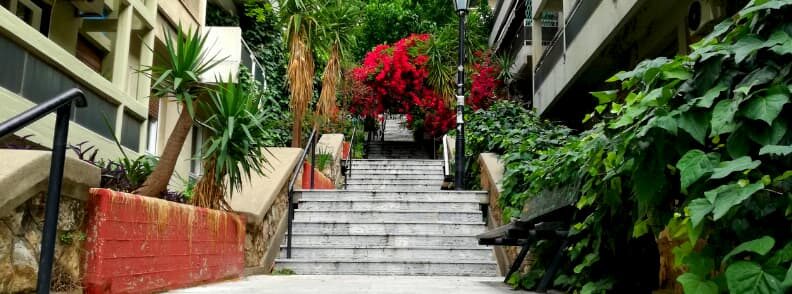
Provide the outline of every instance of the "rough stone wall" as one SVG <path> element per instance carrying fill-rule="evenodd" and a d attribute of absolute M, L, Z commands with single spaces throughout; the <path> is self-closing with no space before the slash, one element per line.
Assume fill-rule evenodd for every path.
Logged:
<path fill-rule="evenodd" d="M 499 205 L 500 192 L 497 183 L 491 183 L 490 171 L 488 169 L 487 165 L 480 161 L 481 172 L 480 177 L 481 185 L 484 190 L 488 191 L 489 203 L 489 211 L 490 219 L 495 221 L 493 224 L 489 226 L 490 229 L 507 224 L 511 220 L 503 220 L 502 209 Z M 505 260 L 500 261 L 506 264 L 506 269 L 508 269 L 517 257 L 521 248 L 516 246 L 496 246 L 496 255 L 501 255 Z M 533 259 L 530 252 L 521 266 L 521 272 L 527 272 Z"/>
<path fill-rule="evenodd" d="M 265 215 L 261 222 L 253 224 L 248 223 L 247 226 L 245 242 L 245 267 L 266 267 L 268 272 L 272 267 L 272 264 L 264 264 L 268 249 L 276 250 L 280 250 L 280 246 L 271 244 L 277 232 L 278 226 L 280 222 L 288 213 L 287 208 L 288 198 L 287 191 L 288 187 L 286 184 L 273 202 L 271 207 Z"/>
<path fill-rule="evenodd" d="M 0 278 L 0 293 L 11 293 L 30 292 L 35 290 L 37 277 L 42 231 L 44 221 L 45 193 L 40 193 L 18 207 L 10 214 L 0 217 Z M 82 250 L 82 244 L 85 237 L 84 231 L 86 211 L 84 202 L 63 196 L 60 202 L 58 229 L 56 239 L 55 260 L 51 286 L 52 291 L 79 291 L 81 287 L 81 279 L 84 273 L 81 262 Z"/>

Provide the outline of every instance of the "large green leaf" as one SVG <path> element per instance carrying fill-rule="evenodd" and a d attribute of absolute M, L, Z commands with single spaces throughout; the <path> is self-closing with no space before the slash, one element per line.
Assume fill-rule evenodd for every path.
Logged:
<path fill-rule="evenodd" d="M 617 92 L 616 90 L 609 90 L 607 91 L 591 92 L 591 95 L 595 96 L 598 100 L 598 104 L 602 104 L 610 102 L 614 100 L 616 96 Z"/>
<path fill-rule="evenodd" d="M 742 187 L 738 184 L 732 184 L 719 186 L 718 188 L 705 192 L 705 196 L 713 205 L 713 219 L 718 220 L 727 213 L 733 207 L 740 204 L 765 186 L 761 183 L 755 183 Z"/>
<path fill-rule="evenodd" d="M 759 155 L 764 155 L 769 154 L 774 155 L 785 156 L 791 154 L 792 154 L 792 146 L 772 145 L 769 145 L 762 147 L 759 152 Z"/>
<path fill-rule="evenodd" d="M 719 101 L 713 110 L 711 122 L 712 131 L 710 135 L 712 137 L 722 134 L 733 132 L 737 128 L 737 124 L 734 120 L 734 117 L 738 109 L 738 101 L 726 99 Z"/>
<path fill-rule="evenodd" d="M 734 92 L 746 96 L 749 94 L 752 88 L 758 85 L 766 84 L 776 78 L 778 72 L 774 69 L 766 66 L 756 69 L 744 77 L 738 85 L 735 88 Z"/>
<path fill-rule="evenodd" d="M 725 177 L 732 173 L 737 171 L 741 171 L 750 169 L 754 169 L 760 165 L 762 161 L 756 160 L 752 161 L 750 157 L 744 156 L 737 159 L 730 161 L 724 161 L 718 164 L 718 167 L 714 168 L 712 176 L 709 178 L 714 179 L 720 179 Z"/>
<path fill-rule="evenodd" d="M 725 274 L 728 287 L 731 293 L 750 293 L 773 294 L 781 293 L 781 282 L 774 276 L 767 272 L 757 263 L 749 261 L 739 261 L 730 265 L 726 270 Z"/>
<path fill-rule="evenodd" d="M 758 1 L 753 1 L 753 5 L 750 5 L 746 7 L 737 14 L 741 17 L 745 17 L 752 13 L 760 10 L 771 9 L 778 9 L 787 5 L 792 5 L 792 0 L 756 0 Z"/>
<path fill-rule="evenodd" d="M 679 128 L 684 130 L 694 138 L 698 142 L 703 145 L 709 125 L 709 121 L 708 114 L 704 112 L 690 110 L 683 113 L 679 118 Z"/>
<path fill-rule="evenodd" d="M 696 98 L 696 106 L 706 108 L 710 108 L 714 102 L 714 101 L 721 93 L 729 88 L 729 83 L 726 81 L 721 81 L 713 87 L 706 91 L 702 97 Z"/>
<path fill-rule="evenodd" d="M 758 254 L 762 256 L 766 255 L 775 245 L 775 239 L 769 236 L 763 236 L 763 237 L 753 240 L 745 242 L 739 245 L 732 250 L 722 259 L 722 263 L 726 263 L 730 258 L 738 254 L 746 252 L 752 252 Z"/>
<path fill-rule="evenodd" d="M 746 58 L 757 51 L 765 46 L 765 42 L 760 39 L 755 35 L 750 35 L 739 39 L 734 45 L 735 59 L 735 63 L 741 63 Z"/>
<path fill-rule="evenodd" d="M 785 31 L 783 27 L 779 27 L 781 28 L 776 29 L 770 37 L 766 42 L 766 47 L 771 47 L 770 50 L 779 55 L 792 54 L 792 37 Z"/>
<path fill-rule="evenodd" d="M 718 287 L 716 283 L 701 277 L 698 275 L 691 273 L 684 273 L 677 278 L 677 280 L 682 286 L 685 293 L 708 294 L 718 294 Z"/>
<path fill-rule="evenodd" d="M 779 143 L 787 133 L 788 127 L 785 121 L 779 119 L 774 122 L 770 128 L 755 128 L 750 130 L 747 134 L 750 139 L 759 144 L 764 145 L 774 145 Z"/>
<path fill-rule="evenodd" d="M 708 199 L 704 198 L 698 198 L 691 201 L 687 208 L 687 210 L 690 215 L 691 220 L 691 224 L 695 227 L 710 213 L 713 211 L 714 207 L 712 203 Z"/>
<path fill-rule="evenodd" d="M 789 103 L 789 94 L 785 85 L 777 84 L 767 90 L 767 91 L 764 95 L 760 95 L 749 100 L 742 111 L 742 115 L 748 118 L 765 121 L 769 126 L 773 124 L 773 120 L 780 114 L 785 104 Z"/>
<path fill-rule="evenodd" d="M 701 150 L 693 149 L 684 154 L 676 164 L 676 168 L 680 170 L 681 189 L 685 190 L 692 184 L 705 175 L 712 172 L 715 167 L 710 157 Z"/>

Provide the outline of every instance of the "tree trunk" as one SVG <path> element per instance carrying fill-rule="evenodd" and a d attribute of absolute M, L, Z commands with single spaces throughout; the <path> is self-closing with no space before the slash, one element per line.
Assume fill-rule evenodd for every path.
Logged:
<path fill-rule="evenodd" d="M 196 206 L 201 207 L 218 210 L 223 210 L 230 211 L 230 206 L 225 199 L 225 195 L 226 187 L 223 183 L 224 178 L 219 184 L 216 180 L 216 158 L 211 158 L 204 165 L 204 174 L 195 186 L 194 193 L 192 200 L 192 204 Z"/>
<path fill-rule="evenodd" d="M 291 147 L 297 148 L 301 148 L 301 139 L 302 131 L 301 120 L 299 120 L 295 118 L 293 125 L 292 138 L 292 142 Z"/>
<path fill-rule="evenodd" d="M 151 175 L 145 181 L 142 186 L 132 193 L 154 197 L 159 197 L 166 189 L 174 170 L 182 148 L 191 128 L 193 124 L 192 118 L 187 110 L 183 108 L 176 125 L 168 137 L 168 140 L 157 164 Z"/>

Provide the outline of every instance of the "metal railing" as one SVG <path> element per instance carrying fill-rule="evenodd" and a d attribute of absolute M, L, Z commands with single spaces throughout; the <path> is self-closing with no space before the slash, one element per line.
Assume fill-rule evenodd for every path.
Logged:
<path fill-rule="evenodd" d="M 344 189 L 347 189 L 347 184 L 349 176 L 351 176 L 353 167 L 353 161 L 355 138 L 357 127 L 358 126 L 354 126 L 352 132 L 350 140 L 350 147 L 346 155 L 346 159 L 344 171 Z"/>
<path fill-rule="evenodd" d="M 292 240 L 292 232 L 294 213 L 295 206 L 294 199 L 294 185 L 297 178 L 303 168 L 305 159 L 310 148 L 311 152 L 311 160 L 310 189 L 314 188 L 315 165 L 316 153 L 317 129 L 315 127 L 311 133 L 305 148 L 301 155 L 300 159 L 294 169 L 289 183 L 287 195 L 288 199 L 288 213 L 287 244 L 287 259 L 291 258 Z"/>
<path fill-rule="evenodd" d="M 449 137 L 445 134 L 442 138 L 443 148 L 444 174 L 445 178 L 450 176 L 450 158 L 449 160 L 450 154 L 450 148 L 447 143 L 447 138 Z"/>
<path fill-rule="evenodd" d="M 68 134 L 69 123 L 73 102 L 76 107 L 86 107 L 87 103 L 82 91 L 76 88 L 72 88 L 47 101 L 37 105 L 26 111 L 0 124 L 0 139 L 21 129 L 55 111 L 56 115 L 50 170 L 45 208 L 45 216 L 42 236 L 37 285 L 37 293 L 49 293 L 53 262 L 60 200 L 65 158 L 66 143 Z"/>

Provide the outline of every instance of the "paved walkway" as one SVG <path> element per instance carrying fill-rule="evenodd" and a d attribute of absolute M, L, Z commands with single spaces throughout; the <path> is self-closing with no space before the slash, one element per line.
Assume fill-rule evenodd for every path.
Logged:
<path fill-rule="evenodd" d="M 411 276 L 340 276 L 306 275 L 276 276 L 261 275 L 252 276 L 239 280 L 174 291 L 169 293 L 220 293 L 224 294 L 245 293 L 263 293 L 314 294 L 318 293 L 327 294 L 400 294 L 404 293 L 415 294 L 511 294 L 529 294 L 533 292 L 514 291 L 502 282 L 502 277 L 477 277 Z"/>

